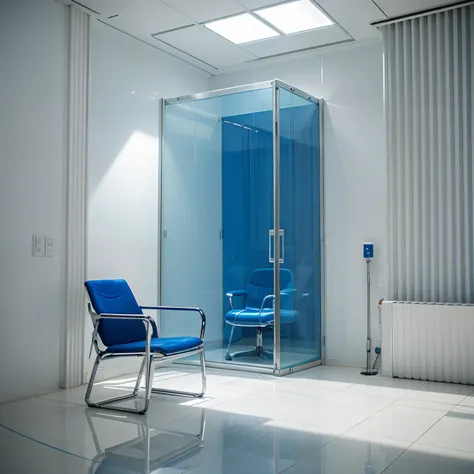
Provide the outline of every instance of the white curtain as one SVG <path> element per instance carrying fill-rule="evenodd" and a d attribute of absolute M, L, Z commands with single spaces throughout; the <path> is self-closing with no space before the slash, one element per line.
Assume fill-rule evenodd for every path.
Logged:
<path fill-rule="evenodd" d="M 381 27 L 384 40 L 385 94 L 388 157 L 389 283 L 389 298 L 393 300 L 473 303 L 474 299 L 474 105 L 474 6 L 469 6 Z"/>
<path fill-rule="evenodd" d="M 84 341 L 84 323 L 85 311 L 83 286 L 85 278 L 86 244 L 86 177 L 88 105 L 90 22 L 89 15 L 72 5 L 69 8 L 69 48 L 68 129 L 67 186 L 66 257 L 65 334 L 65 351 L 60 383 L 63 388 L 78 386 L 84 383 L 83 359 Z"/>

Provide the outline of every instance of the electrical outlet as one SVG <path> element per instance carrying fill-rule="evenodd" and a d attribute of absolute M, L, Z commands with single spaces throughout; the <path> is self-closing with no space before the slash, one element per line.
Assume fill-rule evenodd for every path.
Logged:
<path fill-rule="evenodd" d="M 35 235 L 33 235 L 33 239 L 32 252 L 33 257 L 44 257 L 45 255 L 45 240 L 43 236 Z"/>
<path fill-rule="evenodd" d="M 52 236 L 47 235 L 46 237 L 45 235 L 45 256 L 48 257 L 53 257 L 54 255 L 54 240 Z"/>

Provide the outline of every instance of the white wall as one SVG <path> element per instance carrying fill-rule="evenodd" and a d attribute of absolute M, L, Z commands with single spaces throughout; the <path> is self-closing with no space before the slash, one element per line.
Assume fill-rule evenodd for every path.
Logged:
<path fill-rule="evenodd" d="M 64 308 L 65 167 L 66 159 L 66 131 L 65 127 L 67 44 L 67 12 L 65 7 L 50 0 L 3 0 L 0 4 L 0 219 L 1 226 L 0 239 L 0 402 L 47 392 L 57 389 L 59 381 L 60 342 Z M 54 258 L 32 258 L 32 236 L 34 232 L 42 235 L 49 234 L 55 238 L 56 249 Z"/>
<path fill-rule="evenodd" d="M 382 47 L 381 42 L 333 48 L 294 59 L 287 58 L 212 78 L 211 89 L 216 89 L 278 78 L 327 101 L 325 112 L 325 160 L 327 275 L 326 307 L 328 364 L 355 366 L 364 365 L 366 329 L 365 263 L 362 257 L 362 244 L 366 239 L 375 242 L 376 257 L 372 265 L 372 293 L 373 337 L 376 344 L 380 339 L 376 301 L 384 296 L 385 280 L 386 222 L 386 156 L 383 108 L 383 86 Z"/>
<path fill-rule="evenodd" d="M 208 75 L 201 71 L 96 21 L 91 22 L 91 66 L 88 174 L 88 278 L 124 278 L 128 280 L 140 302 L 151 305 L 156 304 L 158 295 L 158 204 L 159 98 L 170 97 L 207 90 L 209 86 Z M 87 321 L 86 344 L 90 343 L 91 324 Z M 91 367 L 88 360 L 85 367 Z"/>

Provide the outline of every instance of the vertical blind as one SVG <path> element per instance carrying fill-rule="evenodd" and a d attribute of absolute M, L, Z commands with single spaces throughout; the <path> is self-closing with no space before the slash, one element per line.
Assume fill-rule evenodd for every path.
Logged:
<path fill-rule="evenodd" d="M 86 179 L 88 96 L 89 71 L 90 17 L 72 4 L 69 8 L 69 48 L 68 133 L 66 227 L 66 268 L 65 355 L 62 368 L 61 387 L 68 388 L 84 384 L 83 364 L 84 336 L 84 301 L 83 286 L 86 274 L 85 270 L 86 240 Z"/>
<path fill-rule="evenodd" d="M 395 300 L 469 303 L 474 302 L 474 107 L 474 6 L 469 6 L 383 26 L 385 82 L 385 103 L 387 130 L 388 172 L 389 269 L 388 274 L 389 298 Z"/>

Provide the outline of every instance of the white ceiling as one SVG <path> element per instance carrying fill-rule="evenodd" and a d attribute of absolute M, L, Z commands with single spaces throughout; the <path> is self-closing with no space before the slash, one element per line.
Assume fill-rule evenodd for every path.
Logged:
<path fill-rule="evenodd" d="M 212 74 L 218 74 L 233 66 L 281 55 L 290 54 L 340 43 L 375 39 L 379 37 L 379 32 L 369 23 L 449 3 L 453 0 L 311 0 L 333 20 L 335 25 L 306 32 L 238 45 L 232 43 L 206 28 L 201 23 L 283 2 L 285 0 L 78 0 L 75 2 L 92 10 L 100 21 L 167 52 Z M 75 0 L 58 0 L 66 4 L 71 3 Z"/>

